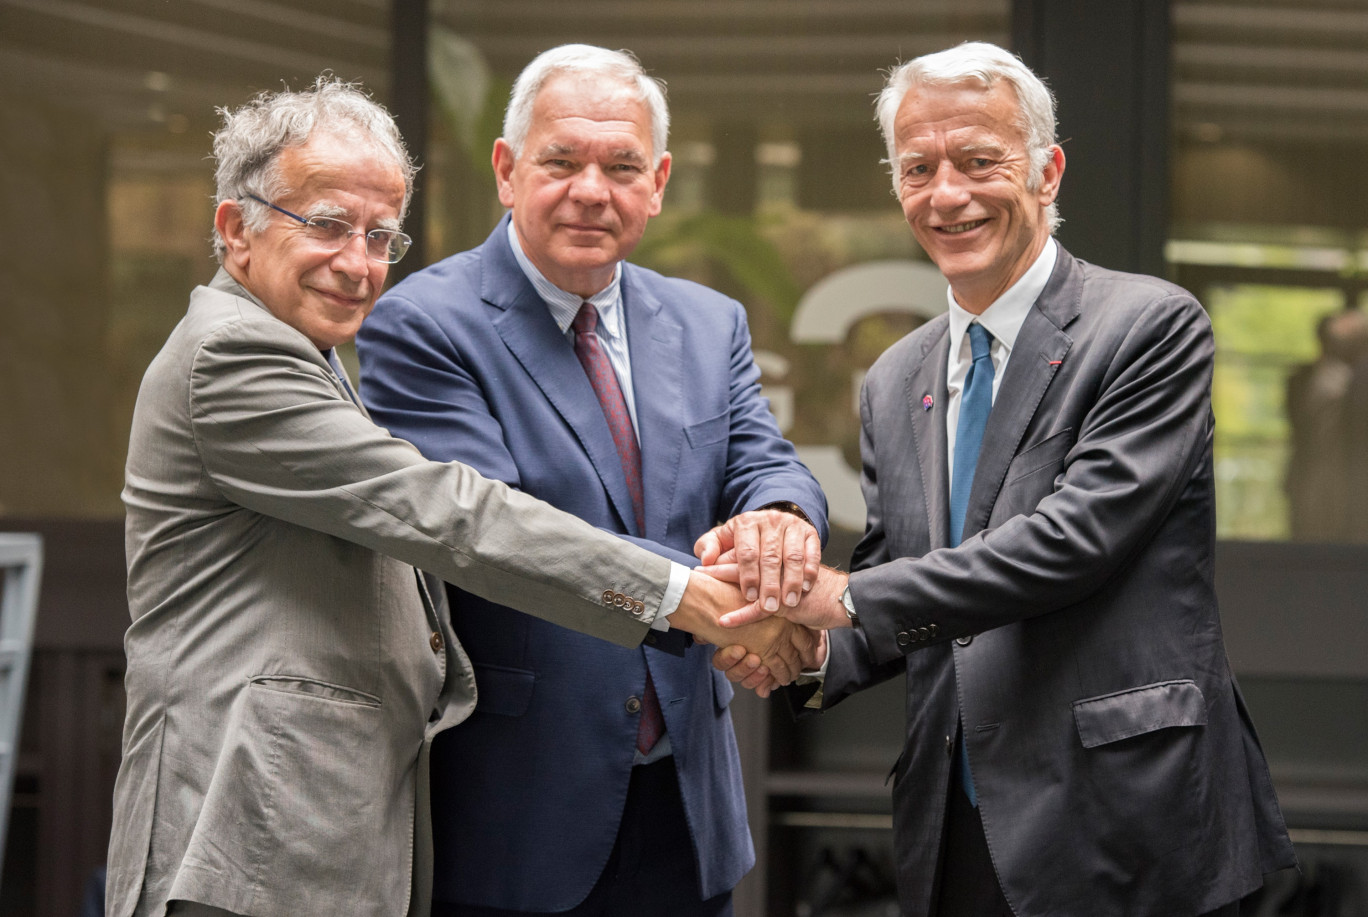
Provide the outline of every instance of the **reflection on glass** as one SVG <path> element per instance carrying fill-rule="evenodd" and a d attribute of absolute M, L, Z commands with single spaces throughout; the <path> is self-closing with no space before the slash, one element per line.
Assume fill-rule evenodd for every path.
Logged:
<path fill-rule="evenodd" d="M 1215 464 L 1219 537 L 1263 540 L 1288 538 L 1292 490 L 1284 490 L 1291 451 L 1288 430 L 1301 428 L 1303 417 L 1295 417 L 1284 407 L 1288 377 L 1298 366 L 1313 363 L 1319 354 L 1314 330 L 1323 317 L 1343 307 L 1343 295 L 1337 290 L 1245 284 L 1209 287 L 1206 297 L 1217 344 L 1212 406 L 1216 417 Z M 1305 452 L 1298 452 L 1298 460 L 1306 461 Z"/>

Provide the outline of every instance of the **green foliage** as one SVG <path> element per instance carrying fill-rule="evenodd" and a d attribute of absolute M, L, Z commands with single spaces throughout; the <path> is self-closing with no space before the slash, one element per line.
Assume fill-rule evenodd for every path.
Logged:
<path fill-rule="evenodd" d="M 767 303 L 786 323 L 792 316 L 802 292 L 777 248 L 760 233 L 754 218 L 747 216 L 733 216 L 705 210 L 674 221 L 657 219 L 634 254 L 633 261 L 665 273 L 680 273 L 685 265 L 705 260 L 721 267 L 745 293 L 740 298 L 749 304 L 757 300 Z"/>

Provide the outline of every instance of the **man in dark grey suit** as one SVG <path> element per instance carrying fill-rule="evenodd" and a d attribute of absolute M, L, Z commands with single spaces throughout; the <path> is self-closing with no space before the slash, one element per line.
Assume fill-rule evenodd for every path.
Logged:
<path fill-rule="evenodd" d="M 907 742 L 895 769 L 894 814 L 900 906 L 904 916 L 1041 917 L 1181 917 L 1233 913 L 1266 873 L 1296 862 L 1261 749 L 1227 661 L 1213 586 L 1212 334 L 1202 307 L 1185 291 L 1155 278 L 1116 273 L 1076 260 L 1051 238 L 1065 158 L 1055 139 L 1054 102 L 1047 89 L 1017 58 L 990 44 L 965 44 L 894 69 L 877 104 L 899 201 L 918 241 L 949 280 L 949 310 L 892 346 L 869 371 L 861 396 L 863 485 L 869 516 L 848 577 L 826 572 L 791 618 L 831 628 L 824 681 L 810 705 L 825 709 L 864 687 L 905 672 L 908 694 Z M 728 676 L 751 684 L 750 663 L 741 659 Z M 740 651 L 719 655 L 719 666 L 740 660 Z"/>
<path fill-rule="evenodd" d="M 106 910 L 111 915 L 426 915 L 432 870 L 426 789 L 429 747 L 435 733 L 471 715 L 477 691 L 469 661 L 450 631 L 440 587 L 415 570 L 429 571 L 479 596 L 630 647 L 666 620 L 705 639 L 722 634 L 714 616 L 741 603 L 740 593 L 486 478 L 461 463 L 433 463 L 371 423 L 336 361 L 333 349 L 353 337 L 408 243 L 400 228 L 414 170 L 389 114 L 350 85 L 322 78 L 309 92 L 268 94 L 229 114 L 215 141 L 219 188 L 214 228 L 222 268 L 210 284 L 193 291 L 188 311 L 146 373 L 136 404 L 126 471 L 128 591 L 132 623 L 126 636 L 128 705 L 110 845 Z M 790 632 L 752 635 L 785 671 L 807 641 L 805 630 L 790 625 Z"/>

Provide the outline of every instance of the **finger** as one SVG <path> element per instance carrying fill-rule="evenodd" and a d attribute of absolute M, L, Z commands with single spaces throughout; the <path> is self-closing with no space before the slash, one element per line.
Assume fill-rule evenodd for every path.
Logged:
<path fill-rule="evenodd" d="M 738 564 L 733 563 L 702 565 L 696 568 L 697 572 L 710 576 L 720 581 L 734 584 L 738 582 L 739 574 Z"/>
<path fill-rule="evenodd" d="M 749 653 L 742 647 L 742 657 L 739 661 L 724 672 L 725 677 L 730 681 L 743 683 L 748 679 L 753 677 L 758 670 L 764 668 L 761 658 L 753 653 Z"/>
<path fill-rule="evenodd" d="M 805 588 L 805 581 L 807 577 L 807 542 L 806 535 L 811 526 L 800 522 L 786 527 L 783 532 L 781 582 L 782 602 L 789 607 L 796 607 Z"/>
<path fill-rule="evenodd" d="M 713 654 L 712 661 L 713 666 L 720 671 L 726 672 L 744 660 L 747 654 L 746 647 L 739 645 L 733 645 L 720 648 Z"/>
<path fill-rule="evenodd" d="M 720 616 L 719 623 L 725 627 L 737 627 L 758 622 L 769 618 L 772 613 L 764 610 L 756 603 L 751 603 L 736 610 Z"/>
<path fill-rule="evenodd" d="M 700 536 L 694 544 L 694 553 L 704 565 L 715 563 L 717 559 L 725 549 L 723 542 L 723 526 L 719 525 Z"/>
<path fill-rule="evenodd" d="M 779 684 L 787 684 L 793 681 L 798 673 L 798 649 L 786 636 L 777 648 L 775 654 L 766 659 L 765 663 L 769 666 L 772 675 Z"/>
<path fill-rule="evenodd" d="M 734 538 L 733 548 L 739 569 L 738 583 L 746 600 L 753 602 L 760 598 L 760 584 L 761 580 L 760 559 L 761 546 L 759 529 L 753 514 L 745 513 L 730 520 Z"/>
<path fill-rule="evenodd" d="M 782 582 L 785 550 L 785 531 L 789 526 L 785 522 L 768 522 L 757 527 L 758 549 L 759 601 L 768 610 L 777 610 L 784 595 Z"/>
<path fill-rule="evenodd" d="M 740 682 L 742 687 L 749 690 L 755 690 L 771 682 L 772 681 L 768 668 L 763 665 L 759 665 L 753 672 Z M 758 656 L 756 658 L 757 664 L 759 661 Z"/>
<path fill-rule="evenodd" d="M 820 537 L 815 528 L 807 525 L 804 545 L 803 582 L 802 588 L 804 593 L 808 592 L 816 583 L 821 567 L 822 546 Z"/>

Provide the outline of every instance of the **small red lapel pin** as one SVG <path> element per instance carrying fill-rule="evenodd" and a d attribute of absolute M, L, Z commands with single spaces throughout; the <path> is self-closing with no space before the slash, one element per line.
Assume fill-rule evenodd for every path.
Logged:
<path fill-rule="evenodd" d="M 930 411 L 934 405 L 933 397 L 929 394 L 925 394 L 922 400 L 922 406 L 925 411 Z"/>

